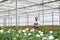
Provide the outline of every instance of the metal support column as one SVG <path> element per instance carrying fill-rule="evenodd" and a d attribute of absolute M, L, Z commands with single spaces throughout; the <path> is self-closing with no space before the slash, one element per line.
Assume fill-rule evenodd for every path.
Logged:
<path fill-rule="evenodd" d="M 17 0 L 16 1 L 16 28 L 18 26 L 17 23 L 18 19 L 17 21 Z"/>
<path fill-rule="evenodd" d="M 4 20 L 3 26 L 6 26 L 6 18 L 4 16 L 3 22 Z"/>
<path fill-rule="evenodd" d="M 44 24 L 44 4 L 43 5 L 43 26 Z M 44 0 L 42 1 L 44 2 Z"/>
<path fill-rule="evenodd" d="M 7 6 L 7 15 L 8 13 L 7 18 L 7 25 L 8 27 L 10 23 L 9 22 L 9 9 L 8 11 L 9 8 Z M 8 4 L 8 3 L 7 2 L 7 4 Z"/>
<path fill-rule="evenodd" d="M 53 21 L 54 17 L 53 19 L 54 14 L 52 9 L 52 25 L 54 25 L 54 19 Z M 52 5 L 53 7 L 53 4 Z"/>
<path fill-rule="evenodd" d="M 38 13 L 38 17 L 40 21 L 40 13 Z"/>
<path fill-rule="evenodd" d="M 12 25 L 12 16 L 11 18 L 11 27 Z"/>
<path fill-rule="evenodd" d="M 60 6 L 59 8 L 59 27 L 60 25 Z"/>
<path fill-rule="evenodd" d="M 52 13 L 52 25 L 54 25 L 53 17 L 54 15 L 53 14 L 53 10 Z"/>
<path fill-rule="evenodd" d="M 26 14 L 27 18 L 27 25 L 29 25 L 29 14 L 28 13 Z"/>

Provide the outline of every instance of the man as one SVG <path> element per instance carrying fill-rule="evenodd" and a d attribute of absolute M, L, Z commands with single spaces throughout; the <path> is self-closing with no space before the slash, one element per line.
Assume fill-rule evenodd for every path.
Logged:
<path fill-rule="evenodd" d="M 34 29 L 38 29 L 40 25 L 39 20 L 38 22 L 38 17 L 36 15 L 35 20 L 35 21 L 33 25 Z"/>

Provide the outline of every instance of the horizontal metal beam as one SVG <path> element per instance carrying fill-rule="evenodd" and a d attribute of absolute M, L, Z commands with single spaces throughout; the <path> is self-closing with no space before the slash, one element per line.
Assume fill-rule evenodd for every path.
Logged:
<path fill-rule="evenodd" d="M 46 2 L 37 4 L 28 6 L 22 7 L 18 9 L 28 8 L 26 7 L 31 7 L 35 6 L 42 5 L 49 3 L 58 2 L 56 1 L 49 1 L 51 2 Z"/>
<path fill-rule="evenodd" d="M 28 13 L 35 12 L 44 11 L 42 10 L 34 10 L 36 11 L 24 12 L 23 12 L 23 14 Z M 6 17 L 9 15 L 2 15 L 4 16 L 0 16 L 1 17 L 6 16 Z M 14 15 L 15 15 L 17 14 L 10 14 L 9 16 Z M 55 9 L 60 9 L 60 8 L 52 8 Z M 44 9 L 47 10 L 53 10 L 51 9 Z M 18 15 L 21 14 L 22 14 L 22 13 L 18 13 Z"/>
<path fill-rule="evenodd" d="M 14 7 L 9 5 L 9 6 L 8 5 L 0 4 L 0 5 L 6 7 L 4 6 L 8 7 L 9 7 L 16 8 Z"/>
<path fill-rule="evenodd" d="M 9 0 L 2 0 L 0 3 L 2 3 L 7 1 Z"/>
<path fill-rule="evenodd" d="M 23 15 L 25 13 L 29 13 L 33 12 L 44 11 L 42 10 L 35 10 L 35 11 L 23 12 Z M 52 9 L 60 9 L 60 8 L 54 8 Z M 47 10 L 51 10 L 52 8 L 50 9 L 44 9 Z M 14 14 L 9 14 L 12 15 L 16 15 Z M 5 16 L 9 16 L 7 15 L 2 15 Z M 0 17 L 2 17 L 1 15 Z"/>
<path fill-rule="evenodd" d="M 37 3 L 29 1 L 27 0 L 23 0 L 34 4 L 35 4 Z"/>

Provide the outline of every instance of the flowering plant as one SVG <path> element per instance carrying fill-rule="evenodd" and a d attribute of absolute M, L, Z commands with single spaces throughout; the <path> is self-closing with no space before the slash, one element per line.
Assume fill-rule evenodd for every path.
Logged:
<path fill-rule="evenodd" d="M 6 31 L 4 29 L 0 30 L 0 40 L 55 40 L 55 39 L 59 40 L 60 38 L 60 31 L 56 31 L 59 29 L 55 30 L 57 29 L 51 30 L 47 29 L 43 30 L 44 29 L 37 29 L 39 30 L 31 29 L 30 32 L 28 28 L 25 29 L 16 31 L 13 29 L 14 30 L 10 29 Z"/>

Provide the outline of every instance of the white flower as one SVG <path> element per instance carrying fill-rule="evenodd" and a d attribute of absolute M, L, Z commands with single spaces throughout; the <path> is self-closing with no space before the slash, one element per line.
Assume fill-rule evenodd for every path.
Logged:
<path fill-rule="evenodd" d="M 18 33 L 21 33 L 21 30 L 19 30 Z"/>
<path fill-rule="evenodd" d="M 54 39 L 57 40 L 59 39 Z"/>
<path fill-rule="evenodd" d="M 39 34 L 40 32 L 40 36 L 43 36 L 43 32 L 42 31 L 38 31 Z"/>
<path fill-rule="evenodd" d="M 43 34 L 43 32 L 40 33 Z"/>
<path fill-rule="evenodd" d="M 43 32 L 41 30 L 40 35 L 41 36 L 43 36 Z"/>
<path fill-rule="evenodd" d="M 42 32 L 40 35 L 40 36 L 44 36 Z"/>
<path fill-rule="evenodd" d="M 53 31 L 50 31 L 50 33 L 53 33 Z"/>
<path fill-rule="evenodd" d="M 16 34 L 17 38 L 19 35 L 20 34 Z"/>
<path fill-rule="evenodd" d="M 38 35 L 37 33 L 36 37 L 40 37 L 39 33 Z"/>
<path fill-rule="evenodd" d="M 51 35 L 47 38 L 49 39 L 53 39 L 55 38 Z"/>
<path fill-rule="evenodd" d="M 43 37 L 42 40 L 47 40 L 47 38 L 45 37 Z"/>
<path fill-rule="evenodd" d="M 38 31 L 38 33 L 41 33 L 41 31 Z"/>
<path fill-rule="evenodd" d="M 24 35 L 27 35 L 25 32 Z"/>
<path fill-rule="evenodd" d="M 26 30 L 22 30 L 22 32 L 26 32 Z"/>
<path fill-rule="evenodd" d="M 15 36 L 13 39 L 13 40 L 17 40 Z"/>
<path fill-rule="evenodd" d="M 32 33 L 28 33 L 29 37 L 31 34 Z"/>
<path fill-rule="evenodd" d="M 0 32 L 4 33 L 3 32 L 3 28 L 1 31 L 0 29 Z"/>
<path fill-rule="evenodd" d="M 6 32 L 10 33 L 11 29 L 10 29 Z"/>
<path fill-rule="evenodd" d="M 31 29 L 30 32 L 34 32 L 34 29 Z"/>
<path fill-rule="evenodd" d="M 9 29 L 7 32 L 10 33 Z"/>
<path fill-rule="evenodd" d="M 27 31 L 30 29 L 26 28 Z"/>

